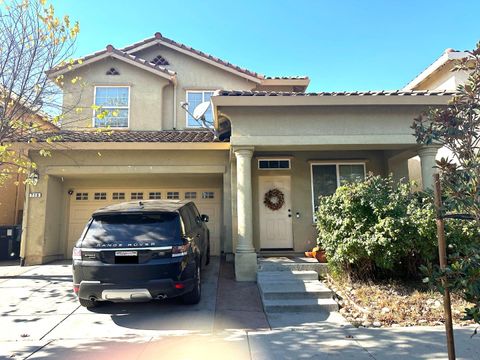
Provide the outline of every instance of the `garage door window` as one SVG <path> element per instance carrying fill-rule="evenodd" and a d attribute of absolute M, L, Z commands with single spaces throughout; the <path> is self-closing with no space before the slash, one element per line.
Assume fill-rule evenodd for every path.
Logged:
<path fill-rule="evenodd" d="M 76 200 L 82 201 L 83 200 L 88 200 L 88 193 L 76 193 Z"/>
<path fill-rule="evenodd" d="M 185 199 L 196 199 L 197 195 L 197 193 L 195 192 L 185 192 Z"/>
<path fill-rule="evenodd" d="M 123 192 L 114 192 L 112 195 L 112 199 L 115 200 L 124 200 L 125 198 L 125 193 Z"/>
<path fill-rule="evenodd" d="M 214 192 L 202 192 L 202 199 L 214 199 Z"/>
<path fill-rule="evenodd" d="M 94 199 L 97 200 L 106 200 L 106 193 L 104 192 L 97 192 L 95 193 L 94 194 Z"/>
<path fill-rule="evenodd" d="M 143 200 L 143 192 L 132 192 L 131 195 L 131 200 Z"/>
<path fill-rule="evenodd" d="M 167 199 L 179 199 L 179 192 L 167 192 Z"/>
<path fill-rule="evenodd" d="M 150 192 L 149 194 L 149 198 L 150 200 L 161 199 L 161 192 Z"/>

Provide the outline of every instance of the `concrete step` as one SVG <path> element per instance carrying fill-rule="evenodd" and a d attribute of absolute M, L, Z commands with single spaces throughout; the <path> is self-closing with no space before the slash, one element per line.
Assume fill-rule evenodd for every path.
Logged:
<path fill-rule="evenodd" d="M 266 282 L 262 281 L 258 283 L 262 299 L 267 300 L 272 300 L 276 299 L 280 300 L 297 299 L 327 299 L 332 298 L 333 292 L 321 282 L 309 280 L 304 281 L 298 280 L 286 280 L 288 281 L 272 282 Z"/>
<path fill-rule="evenodd" d="M 291 259 L 285 258 L 264 258 L 258 260 L 258 271 L 261 272 L 284 271 L 316 271 L 320 275 L 326 275 L 327 271 L 328 271 L 327 264 L 323 263 L 319 263 L 316 259 L 304 258 L 295 258 Z"/>
<path fill-rule="evenodd" d="M 301 280 L 318 280 L 318 273 L 312 270 L 304 271 L 298 271 L 295 270 L 291 271 L 261 271 L 257 273 L 257 281 L 275 282 L 294 279 Z"/>
<path fill-rule="evenodd" d="M 271 300 L 263 300 L 263 305 L 266 313 L 300 312 L 329 312 L 338 310 L 338 305 L 333 299 L 329 298 L 330 299 L 293 299 L 281 300 L 277 299 Z"/>

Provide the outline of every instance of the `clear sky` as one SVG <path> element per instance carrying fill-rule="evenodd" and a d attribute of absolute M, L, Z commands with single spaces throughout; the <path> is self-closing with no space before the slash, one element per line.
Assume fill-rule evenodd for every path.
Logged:
<path fill-rule="evenodd" d="M 168 0 L 52 0 L 59 13 L 66 13 L 80 22 L 81 29 L 76 55 L 81 56 L 102 49 L 108 44 L 121 47 L 148 37 L 159 31 L 165 36 L 246 68 L 267 75 L 307 75 L 311 78 L 310 91 L 370 90 L 401 88 L 442 54 L 446 48 L 471 49 L 480 38 L 478 15 L 480 11 L 480 0 L 262 0 Z"/>

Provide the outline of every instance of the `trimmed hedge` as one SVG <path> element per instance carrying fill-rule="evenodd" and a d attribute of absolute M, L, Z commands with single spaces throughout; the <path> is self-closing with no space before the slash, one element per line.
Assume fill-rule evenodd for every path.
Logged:
<path fill-rule="evenodd" d="M 325 250 L 330 265 L 352 277 L 364 279 L 379 277 L 420 277 L 419 266 L 438 260 L 435 214 L 433 195 L 428 192 L 412 193 L 410 183 L 396 183 L 391 176 L 386 178 L 378 176 L 368 175 L 365 181 L 340 187 L 333 196 L 321 196 L 317 213 L 318 245 Z M 451 241 L 453 247 L 460 246 L 470 239 L 466 230 L 462 224 L 457 223 L 447 227 L 447 234 Z"/>

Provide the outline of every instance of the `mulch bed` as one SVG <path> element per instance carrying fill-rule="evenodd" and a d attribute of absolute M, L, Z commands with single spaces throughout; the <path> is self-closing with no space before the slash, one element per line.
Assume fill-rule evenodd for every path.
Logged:
<path fill-rule="evenodd" d="M 340 312 L 351 324 L 357 327 L 361 326 L 368 327 L 393 327 L 427 325 L 444 325 L 443 295 L 431 290 L 421 283 L 408 283 L 397 281 L 373 282 L 352 282 L 342 279 L 333 279 L 328 276 L 327 283 L 337 294 L 339 298 Z M 469 320 L 463 320 L 464 310 L 469 304 L 456 295 L 452 295 L 452 312 L 454 324 L 464 326 L 475 323 Z"/>

